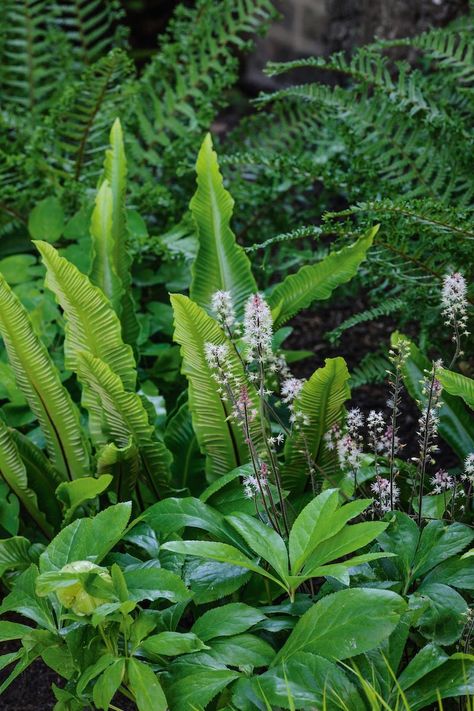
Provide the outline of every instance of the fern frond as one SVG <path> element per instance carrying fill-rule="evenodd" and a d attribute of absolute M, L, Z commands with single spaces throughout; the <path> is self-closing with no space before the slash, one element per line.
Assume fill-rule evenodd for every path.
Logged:
<path fill-rule="evenodd" d="M 326 334 L 326 337 L 332 345 L 338 342 L 344 332 L 357 325 L 386 316 L 393 314 L 404 308 L 405 302 L 400 298 L 390 298 L 384 300 L 380 305 L 367 309 L 362 312 L 355 314 L 347 319 L 336 328 Z"/>
<path fill-rule="evenodd" d="M 369 384 L 376 383 L 381 383 L 385 381 L 387 377 L 387 370 L 390 370 L 391 364 L 385 351 L 378 351 L 374 353 L 367 353 L 362 359 L 358 366 L 353 369 L 350 376 L 350 387 L 353 389 Z"/>
<path fill-rule="evenodd" d="M 48 157 L 50 164 L 66 178 L 71 176 L 76 180 L 83 180 L 85 176 L 96 176 L 100 174 L 102 153 L 106 149 L 109 128 L 125 104 L 127 93 L 127 82 L 133 72 L 132 62 L 122 50 L 114 50 L 86 70 L 81 80 L 68 87 L 58 105 L 51 114 L 50 124 L 55 134 L 49 149 L 53 155 Z"/>

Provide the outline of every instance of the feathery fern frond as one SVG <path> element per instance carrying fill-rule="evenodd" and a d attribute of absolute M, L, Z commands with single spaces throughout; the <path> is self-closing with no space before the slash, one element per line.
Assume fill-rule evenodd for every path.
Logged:
<path fill-rule="evenodd" d="M 108 131 L 116 117 L 125 106 L 127 91 L 127 82 L 133 71 L 131 61 L 123 51 L 117 49 L 112 51 L 87 69 L 81 80 L 68 87 L 59 103 L 51 113 L 50 124 L 54 132 L 47 150 L 52 152 L 49 161 L 60 174 L 67 178 L 72 177 L 76 180 L 84 180 L 85 176 L 90 177 L 99 175 L 103 152 L 107 146 Z"/>
<path fill-rule="evenodd" d="M 377 306 L 367 309 L 362 312 L 355 314 L 347 319 L 334 329 L 326 334 L 326 338 L 333 344 L 337 343 L 340 339 L 343 333 L 349 329 L 359 324 L 393 314 L 404 308 L 404 301 L 400 298 L 390 298 L 385 300 Z"/>

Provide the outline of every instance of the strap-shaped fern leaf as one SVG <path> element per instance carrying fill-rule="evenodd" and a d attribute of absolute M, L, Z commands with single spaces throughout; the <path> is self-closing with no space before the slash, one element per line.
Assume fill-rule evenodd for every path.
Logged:
<path fill-rule="evenodd" d="M 76 266 L 60 255 L 54 247 L 47 242 L 35 241 L 47 270 L 45 284 L 55 295 L 58 302 L 64 311 L 66 319 L 65 334 L 65 364 L 68 369 L 76 372 L 78 355 L 85 352 L 104 361 L 121 380 L 126 390 L 134 391 L 136 384 L 136 365 L 131 347 L 122 340 L 120 321 L 102 291 L 91 283 L 88 277 L 79 271 Z"/>
<path fill-rule="evenodd" d="M 174 312 L 175 326 L 174 340 L 181 345 L 181 352 L 183 357 L 182 372 L 187 377 L 189 386 L 189 407 L 191 411 L 194 430 L 201 450 L 206 457 L 206 476 L 211 481 L 227 473 L 248 461 L 248 451 L 240 429 L 228 419 L 230 413 L 220 399 L 215 382 L 205 356 L 205 343 L 210 342 L 217 345 L 228 343 L 223 332 L 215 321 L 198 305 L 185 296 L 174 294 L 170 297 Z M 228 362 L 236 377 L 244 383 L 244 375 L 242 366 L 236 354 L 229 350 Z"/>
<path fill-rule="evenodd" d="M 26 310 L 0 274 L 0 331 L 18 384 L 39 422 L 45 437 L 48 450 L 55 467 L 64 479 L 71 479 L 89 473 L 89 453 L 87 444 L 80 425 L 78 412 L 67 391 L 62 384 L 57 371 L 45 347 L 35 333 Z"/>
<path fill-rule="evenodd" d="M 59 528 L 62 518 L 60 505 L 55 493 L 58 486 L 62 481 L 60 476 L 42 450 L 28 437 L 17 430 L 11 429 L 10 434 L 13 441 L 25 466 L 29 487 L 34 491 L 37 498 L 39 507 L 55 530 Z"/>
<path fill-rule="evenodd" d="M 197 176 L 197 190 L 190 204 L 199 240 L 199 249 L 192 271 L 192 281 L 190 289 L 190 296 L 198 305 L 210 311 L 212 295 L 219 290 L 230 291 L 237 312 L 241 313 L 248 296 L 258 290 L 251 271 L 250 261 L 242 248 L 236 242 L 235 237 L 230 227 L 230 223 L 234 202 L 229 192 L 224 189 L 222 176 L 219 171 L 217 155 L 213 149 L 211 137 L 208 133 L 201 147 L 196 164 Z"/>
<path fill-rule="evenodd" d="M 169 489 L 172 458 L 171 454 L 164 444 L 156 439 L 153 426 L 149 422 L 149 417 L 138 394 L 126 391 L 121 380 L 104 361 L 87 353 L 77 353 L 77 374 L 82 383 L 95 393 L 99 409 L 97 419 L 102 417 L 108 438 L 119 448 L 126 448 L 132 443 L 136 445 L 140 459 L 141 476 L 159 499 Z"/>
<path fill-rule="evenodd" d="M 110 473 L 114 479 L 114 487 L 119 500 L 122 501 L 130 499 L 135 488 L 140 471 L 140 458 L 137 446 L 131 437 L 130 443 L 124 447 L 119 447 L 113 443 L 107 444 L 99 453 L 97 459 L 97 471 L 99 475 Z"/>
<path fill-rule="evenodd" d="M 122 322 L 122 332 L 124 341 L 131 344 L 135 343 L 138 336 L 139 328 L 131 294 L 131 257 L 126 245 L 127 239 L 125 204 L 126 178 L 127 168 L 121 124 L 116 118 L 110 133 L 110 147 L 106 152 L 104 167 L 104 179 L 98 193 L 91 223 L 91 233 L 93 250 L 91 272 L 91 280 L 105 293 Z"/>
<path fill-rule="evenodd" d="M 269 302 L 275 315 L 275 327 L 280 327 L 300 310 L 309 307 L 313 301 L 327 299 L 335 288 L 341 284 L 345 283 L 355 276 L 360 264 L 366 257 L 368 251 L 378 230 L 378 225 L 369 230 L 353 244 L 329 255 L 321 261 L 313 265 L 307 265 L 303 267 L 295 274 L 287 276 L 270 294 Z"/>
<path fill-rule="evenodd" d="M 305 382 L 295 405 L 302 412 L 308 417 L 308 422 L 287 439 L 284 452 L 285 456 L 285 461 L 282 472 L 283 485 L 293 491 L 303 492 L 308 482 L 309 468 L 309 461 L 318 464 L 321 456 L 323 441 L 323 435 L 336 423 L 340 420 L 345 401 L 350 398 L 350 390 L 348 385 L 349 373 L 344 359 L 339 357 L 326 359 L 324 367 L 315 371 L 309 380 Z M 320 472 L 316 471 L 316 476 L 320 478 Z"/>
<path fill-rule="evenodd" d="M 450 395 L 462 398 L 467 405 L 474 411 L 474 380 L 459 373 L 444 369 L 439 369 L 438 378 L 444 388 Z"/>
<path fill-rule="evenodd" d="M 28 481 L 27 472 L 17 447 L 7 427 L 0 418 L 0 475 L 18 498 L 27 513 L 32 520 L 48 538 L 52 532 L 52 528 L 39 508 L 36 494 L 29 488 Z"/>

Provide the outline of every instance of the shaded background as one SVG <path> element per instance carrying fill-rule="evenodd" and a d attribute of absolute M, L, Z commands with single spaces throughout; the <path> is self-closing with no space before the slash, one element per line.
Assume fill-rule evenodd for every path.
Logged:
<path fill-rule="evenodd" d="M 240 86 L 246 93 L 253 94 L 262 89 L 274 89 L 275 81 L 263 76 L 262 69 L 268 61 L 285 61 L 304 56 L 317 55 L 326 55 L 339 50 L 350 50 L 354 47 L 371 41 L 376 36 L 389 39 L 417 34 L 431 26 L 443 26 L 460 14 L 467 12 L 469 0 L 276 0 L 275 4 L 281 15 L 281 19 L 273 24 L 267 36 L 258 40 L 254 52 L 243 59 Z M 122 0 L 131 30 L 130 40 L 136 59 L 144 61 L 159 44 L 159 34 L 165 30 L 172 13 L 178 2 L 174 0 Z M 185 0 L 184 5 L 193 6 L 193 2 Z"/>

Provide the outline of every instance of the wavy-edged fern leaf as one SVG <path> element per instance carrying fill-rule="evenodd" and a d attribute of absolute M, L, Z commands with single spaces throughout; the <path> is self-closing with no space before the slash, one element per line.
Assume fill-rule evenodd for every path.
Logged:
<path fill-rule="evenodd" d="M 140 460 L 141 476 L 159 499 L 169 489 L 172 458 L 171 454 L 164 444 L 155 437 L 154 427 L 150 425 L 148 415 L 138 394 L 126 391 L 120 377 L 114 373 L 107 363 L 100 359 L 94 357 L 89 353 L 83 352 L 77 354 L 77 374 L 82 383 L 95 393 L 98 405 L 97 419 L 102 418 L 106 432 L 104 433 L 118 448 L 128 448 L 132 442 L 136 446 Z"/>
<path fill-rule="evenodd" d="M 121 327 L 119 319 L 101 290 L 92 284 L 87 276 L 80 272 L 78 268 L 59 254 L 53 246 L 46 242 L 36 241 L 35 244 L 41 255 L 47 270 L 45 284 L 54 293 L 59 304 L 64 311 L 66 319 L 65 332 L 65 364 L 68 369 L 76 372 L 78 355 L 85 352 L 104 361 L 121 380 L 126 390 L 134 391 L 136 384 L 136 366 L 132 348 L 122 340 Z"/>
<path fill-rule="evenodd" d="M 49 538 L 52 532 L 52 528 L 38 507 L 38 503 L 36 495 L 29 487 L 26 468 L 15 443 L 6 425 L 0 420 L 0 475 L 18 498 L 28 515 L 44 534 Z"/>
<path fill-rule="evenodd" d="M 368 251 L 378 230 L 378 226 L 375 226 L 362 235 L 355 243 L 336 252 L 331 253 L 319 263 L 302 267 L 297 273 L 288 276 L 270 293 L 269 302 L 271 307 L 275 314 L 275 328 L 279 327 L 301 310 L 310 306 L 313 301 L 327 299 L 336 287 L 349 281 L 356 274 L 360 264 L 366 257 Z"/>
<path fill-rule="evenodd" d="M 121 321 L 124 342 L 134 345 L 138 337 L 139 327 L 135 312 L 131 290 L 131 273 L 132 259 L 128 249 L 125 204 L 127 166 L 121 125 L 118 117 L 114 122 L 110 134 L 110 146 L 107 150 L 104 165 L 104 181 L 98 195 L 106 184 L 105 206 L 101 207 L 99 200 L 93 213 L 91 230 L 93 250 L 91 273 L 91 280 L 100 286 L 111 302 Z M 102 218 L 105 222 L 102 228 Z"/>
<path fill-rule="evenodd" d="M 206 477 L 211 481 L 227 473 L 248 461 L 248 451 L 240 429 L 228 419 L 230 413 L 220 399 L 215 382 L 205 356 L 205 343 L 210 342 L 217 345 L 228 343 L 223 332 L 215 321 L 198 305 L 185 296 L 176 294 L 170 296 L 174 312 L 175 326 L 174 340 L 180 344 L 183 359 L 182 372 L 187 377 L 189 386 L 189 406 L 192 416 L 194 430 L 201 450 L 206 457 Z M 234 373 L 244 382 L 242 366 L 236 354 L 229 350 L 229 362 Z"/>
<path fill-rule="evenodd" d="M 213 149 L 211 135 L 207 134 L 201 147 L 196 165 L 197 175 L 197 190 L 191 201 L 190 206 L 196 227 L 199 241 L 199 250 L 192 269 L 192 280 L 190 288 L 190 297 L 200 306 L 210 312 L 212 295 L 219 290 L 230 291 L 237 313 L 241 314 L 246 300 L 250 294 L 255 293 L 257 289 L 251 270 L 250 261 L 241 246 L 236 243 L 230 224 L 234 202 L 229 192 L 224 189 L 222 176 L 219 171 L 217 155 Z"/>
<path fill-rule="evenodd" d="M 71 479 L 89 473 L 89 455 L 88 446 L 80 425 L 78 412 L 67 391 L 62 384 L 57 371 L 45 347 L 34 332 L 26 310 L 0 274 L 0 331 L 18 384 L 39 422 L 45 437 L 47 447 L 55 467 L 64 479 Z"/>
<path fill-rule="evenodd" d="M 57 487 L 62 481 L 60 476 L 42 450 L 28 437 L 17 430 L 11 428 L 10 433 L 12 439 L 25 466 L 29 488 L 35 493 L 40 510 L 44 513 L 49 523 L 57 530 L 61 522 L 61 513 L 59 504 L 55 494 Z"/>
<path fill-rule="evenodd" d="M 307 485 L 309 474 L 309 468 L 313 462 L 317 465 L 321 455 L 324 434 L 336 423 L 340 420 L 345 401 L 350 398 L 350 390 L 348 384 L 349 374 L 344 358 L 325 359 L 325 366 L 315 371 L 309 380 L 305 382 L 295 404 L 297 409 L 307 415 L 309 422 L 303 425 L 288 438 L 284 449 L 285 461 L 282 471 L 283 486 L 294 491 L 302 492 Z M 315 472 L 319 479 L 319 471 Z"/>
<path fill-rule="evenodd" d="M 443 387 L 450 395 L 456 396 L 462 398 L 467 405 L 472 409 L 474 409 L 474 380 L 459 373 L 442 368 L 439 371 L 437 376 Z"/>

